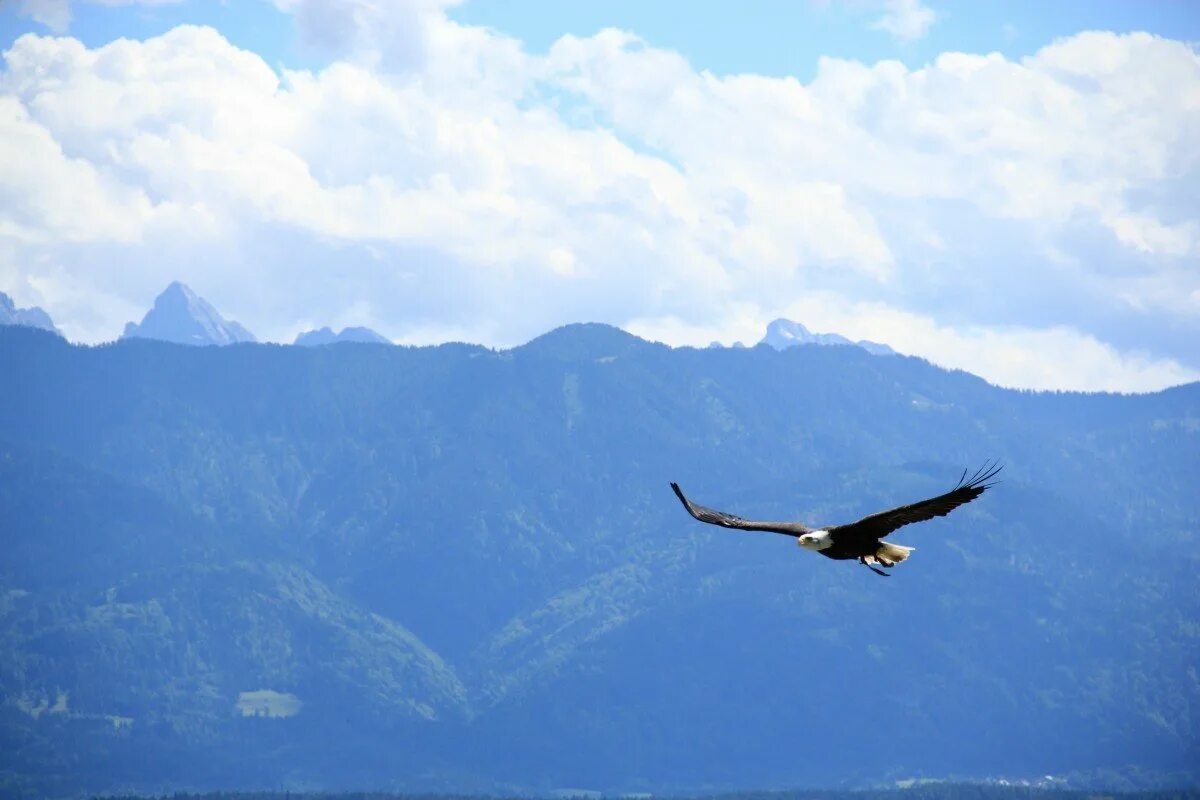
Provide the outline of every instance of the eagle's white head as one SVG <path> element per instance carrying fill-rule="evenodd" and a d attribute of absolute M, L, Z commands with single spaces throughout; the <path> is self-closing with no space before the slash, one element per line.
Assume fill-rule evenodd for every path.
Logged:
<path fill-rule="evenodd" d="M 797 538 L 798 545 L 803 548 L 815 551 L 820 551 L 829 547 L 833 544 L 830 532 L 826 530 L 816 530 L 802 535 Z"/>

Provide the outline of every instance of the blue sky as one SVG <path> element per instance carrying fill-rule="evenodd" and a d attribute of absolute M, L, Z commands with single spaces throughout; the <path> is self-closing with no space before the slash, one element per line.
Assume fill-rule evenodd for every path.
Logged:
<path fill-rule="evenodd" d="M 0 287 L 23 305 L 43 305 L 72 339 L 89 343 L 113 339 L 170 280 L 181 279 L 267 340 L 288 341 L 308 326 L 368 325 L 399 342 L 465 339 L 508 347 L 563 322 L 599 319 L 672 344 L 755 341 L 771 318 L 788 315 L 817 330 L 873 339 L 1007 386 L 1145 391 L 1200 377 L 1200 146 L 1200 12 L 1189 2 L 941 2 L 918 0 L 712 3 L 539 3 L 528 0 L 259 0 L 239 2 L 84 2 L 23 0 L 0 4 Z"/>
<path fill-rule="evenodd" d="M 529 0 L 476 0 L 456 9 L 453 16 L 466 22 L 495 27 L 520 38 L 535 50 L 544 50 L 565 32 L 585 36 L 607 26 L 632 30 L 656 45 L 679 51 L 697 67 L 720 73 L 749 72 L 811 80 L 820 55 L 867 61 L 897 59 L 913 67 L 928 62 L 947 49 L 978 53 L 998 51 L 1014 59 L 1031 53 L 1053 39 L 1090 29 L 1124 32 L 1142 30 L 1177 39 L 1200 41 L 1200 5 L 1193 2 L 1039 2 L 976 0 L 930 4 L 938 16 L 926 35 L 911 41 L 898 40 L 884 30 L 870 27 L 882 12 L 875 3 L 741 1 L 733 14 L 729 3 L 706 0 L 686 4 L 686 13 L 678 3 L 621 1 L 601 3 L 548 3 Z"/>
<path fill-rule="evenodd" d="M 679 51 L 696 67 L 722 74 L 744 72 L 811 79 L 821 56 L 873 61 L 893 58 L 915 67 L 950 49 L 979 53 L 998 51 L 1013 59 L 1028 55 L 1053 40 L 1090 29 L 1123 33 L 1141 31 L 1190 42 L 1200 41 L 1200 4 L 1186 0 L 1155 0 L 1151 2 L 1104 0 L 1057 0 L 1051 3 L 1026 0 L 962 0 L 932 4 L 938 17 L 925 36 L 906 42 L 870 25 L 881 13 L 877 4 L 866 2 L 743 0 L 733 14 L 727 1 L 699 0 L 685 4 L 628 0 L 556 3 L 543 0 L 471 0 L 450 9 L 450 17 L 465 23 L 490 27 L 522 40 L 534 52 L 544 52 L 563 34 L 586 36 L 609 26 L 634 31 L 657 46 Z M 316 67 L 327 61 L 327 54 L 303 45 L 288 15 L 267 2 L 193 2 L 162 5 L 74 5 L 69 33 L 93 47 L 119 37 L 147 39 L 182 23 L 212 25 L 236 45 L 255 51 L 271 64 L 292 67 Z M 18 13 L 19 3 L 8 2 L 0 10 L 4 44 L 27 32 L 45 33 L 48 27 Z"/>

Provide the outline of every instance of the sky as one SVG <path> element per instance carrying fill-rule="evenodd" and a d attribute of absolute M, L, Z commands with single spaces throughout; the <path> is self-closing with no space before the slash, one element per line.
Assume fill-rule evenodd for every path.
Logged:
<path fill-rule="evenodd" d="M 1038 389 L 1150 391 L 1200 378 L 1200 4 L 1189 2 L 935 2 L 931 0 L 845 0 L 721 3 L 390 0 L 5 0 L 0 9 L 0 288 L 22 306 L 42 306 L 73 342 L 111 342 L 172 280 L 181 280 L 264 340 L 287 342 L 311 327 L 364 325 L 406 345 L 460 340 L 507 348 L 565 323 L 598 320 L 674 346 L 757 341 L 770 320 L 783 317 L 977 374 L 998 385 Z"/>

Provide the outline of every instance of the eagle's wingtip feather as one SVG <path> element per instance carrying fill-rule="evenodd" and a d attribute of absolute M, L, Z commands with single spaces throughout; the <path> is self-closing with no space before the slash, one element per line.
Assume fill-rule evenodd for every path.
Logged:
<path fill-rule="evenodd" d="M 688 501 L 678 483 L 671 482 L 670 485 L 676 495 L 681 502 L 688 510 L 691 514 L 691 509 Z"/>
<path fill-rule="evenodd" d="M 981 493 L 998 482 L 992 480 L 1003 468 L 1003 464 L 996 460 L 988 460 L 968 479 L 961 478 L 955 490 L 966 488 L 966 489 L 977 490 Z"/>

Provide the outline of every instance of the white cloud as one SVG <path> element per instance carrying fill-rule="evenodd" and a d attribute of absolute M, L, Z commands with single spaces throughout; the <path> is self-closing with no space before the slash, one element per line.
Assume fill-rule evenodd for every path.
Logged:
<path fill-rule="evenodd" d="M 67 157 L 48 130 L 31 119 L 22 105 L 10 96 L 0 96 L 0 231 L 0 235 L 16 243 L 33 247 L 69 242 L 136 242 L 143 227 L 156 210 L 141 190 L 110 179 L 86 159 Z"/>
<path fill-rule="evenodd" d="M 17 13 L 28 17 L 58 33 L 66 31 L 71 21 L 72 17 L 68 0 L 18 0 L 16 7 Z"/>
<path fill-rule="evenodd" d="M 1200 380 L 1200 370 L 1187 367 L 1173 359 L 1151 356 L 1142 352 L 1122 353 L 1095 338 L 1063 326 L 1038 329 L 1018 326 L 989 327 L 943 325 L 928 317 L 877 304 L 852 302 L 828 293 L 818 293 L 778 310 L 782 316 L 804 320 L 815 331 L 835 331 L 852 339 L 885 342 L 904 355 L 919 355 L 941 366 L 976 374 L 999 386 L 1030 389 L 1064 389 L 1086 391 L 1139 392 Z M 701 347 L 715 341 L 728 345 L 736 341 L 752 345 L 762 338 L 761 311 L 752 307 L 738 309 L 720 323 L 693 326 L 674 318 L 634 320 L 629 326 L 630 331 L 653 340 Z"/>
<path fill-rule="evenodd" d="M 556 324 L 593 318 L 685 340 L 732 330 L 753 341 L 772 317 L 792 315 L 812 327 L 870 339 L 1011 385 L 1147 389 L 1192 376 L 1200 357 L 1179 335 L 1200 332 L 1196 182 L 1200 151 L 1200 61 L 1188 45 L 1147 36 L 1091 33 L 1056 42 L 1025 60 L 949 53 L 924 68 L 823 59 L 813 81 L 698 72 L 681 57 L 620 30 L 558 40 L 546 55 L 530 54 L 515 39 L 448 20 L 443 3 L 288 0 L 284 7 L 313 24 L 340 10 L 352 19 L 326 43 L 346 56 L 318 71 L 278 72 L 208 28 L 182 27 L 143 42 L 121 40 L 93 49 L 74 40 L 24 36 L 6 53 L 0 95 L 0 276 L 20 303 L 45 305 L 71 337 L 109 339 L 171 279 L 183 279 L 263 337 L 290 341 L 301 325 L 367 324 L 408 343 L 442 335 L 513 345 Z"/>
<path fill-rule="evenodd" d="M 301 35 L 307 42 L 337 55 L 351 55 L 363 58 L 374 65 L 392 68 L 416 68 L 426 59 L 430 24 L 436 24 L 443 9 L 458 4 L 459 0 L 271 0 L 278 9 L 293 15 Z"/>
<path fill-rule="evenodd" d="M 17 0 L 16 12 L 46 26 L 57 34 L 67 31 L 73 18 L 71 11 L 71 0 Z M 182 0 L 82 0 L 85 2 L 97 5 L 113 6 L 134 5 L 168 5 L 182 2 Z"/>
<path fill-rule="evenodd" d="M 935 12 L 926 6 L 919 0 L 885 0 L 886 12 L 872 24 L 873 28 L 886 31 L 900 41 L 910 42 L 924 37 L 937 18 Z"/>

